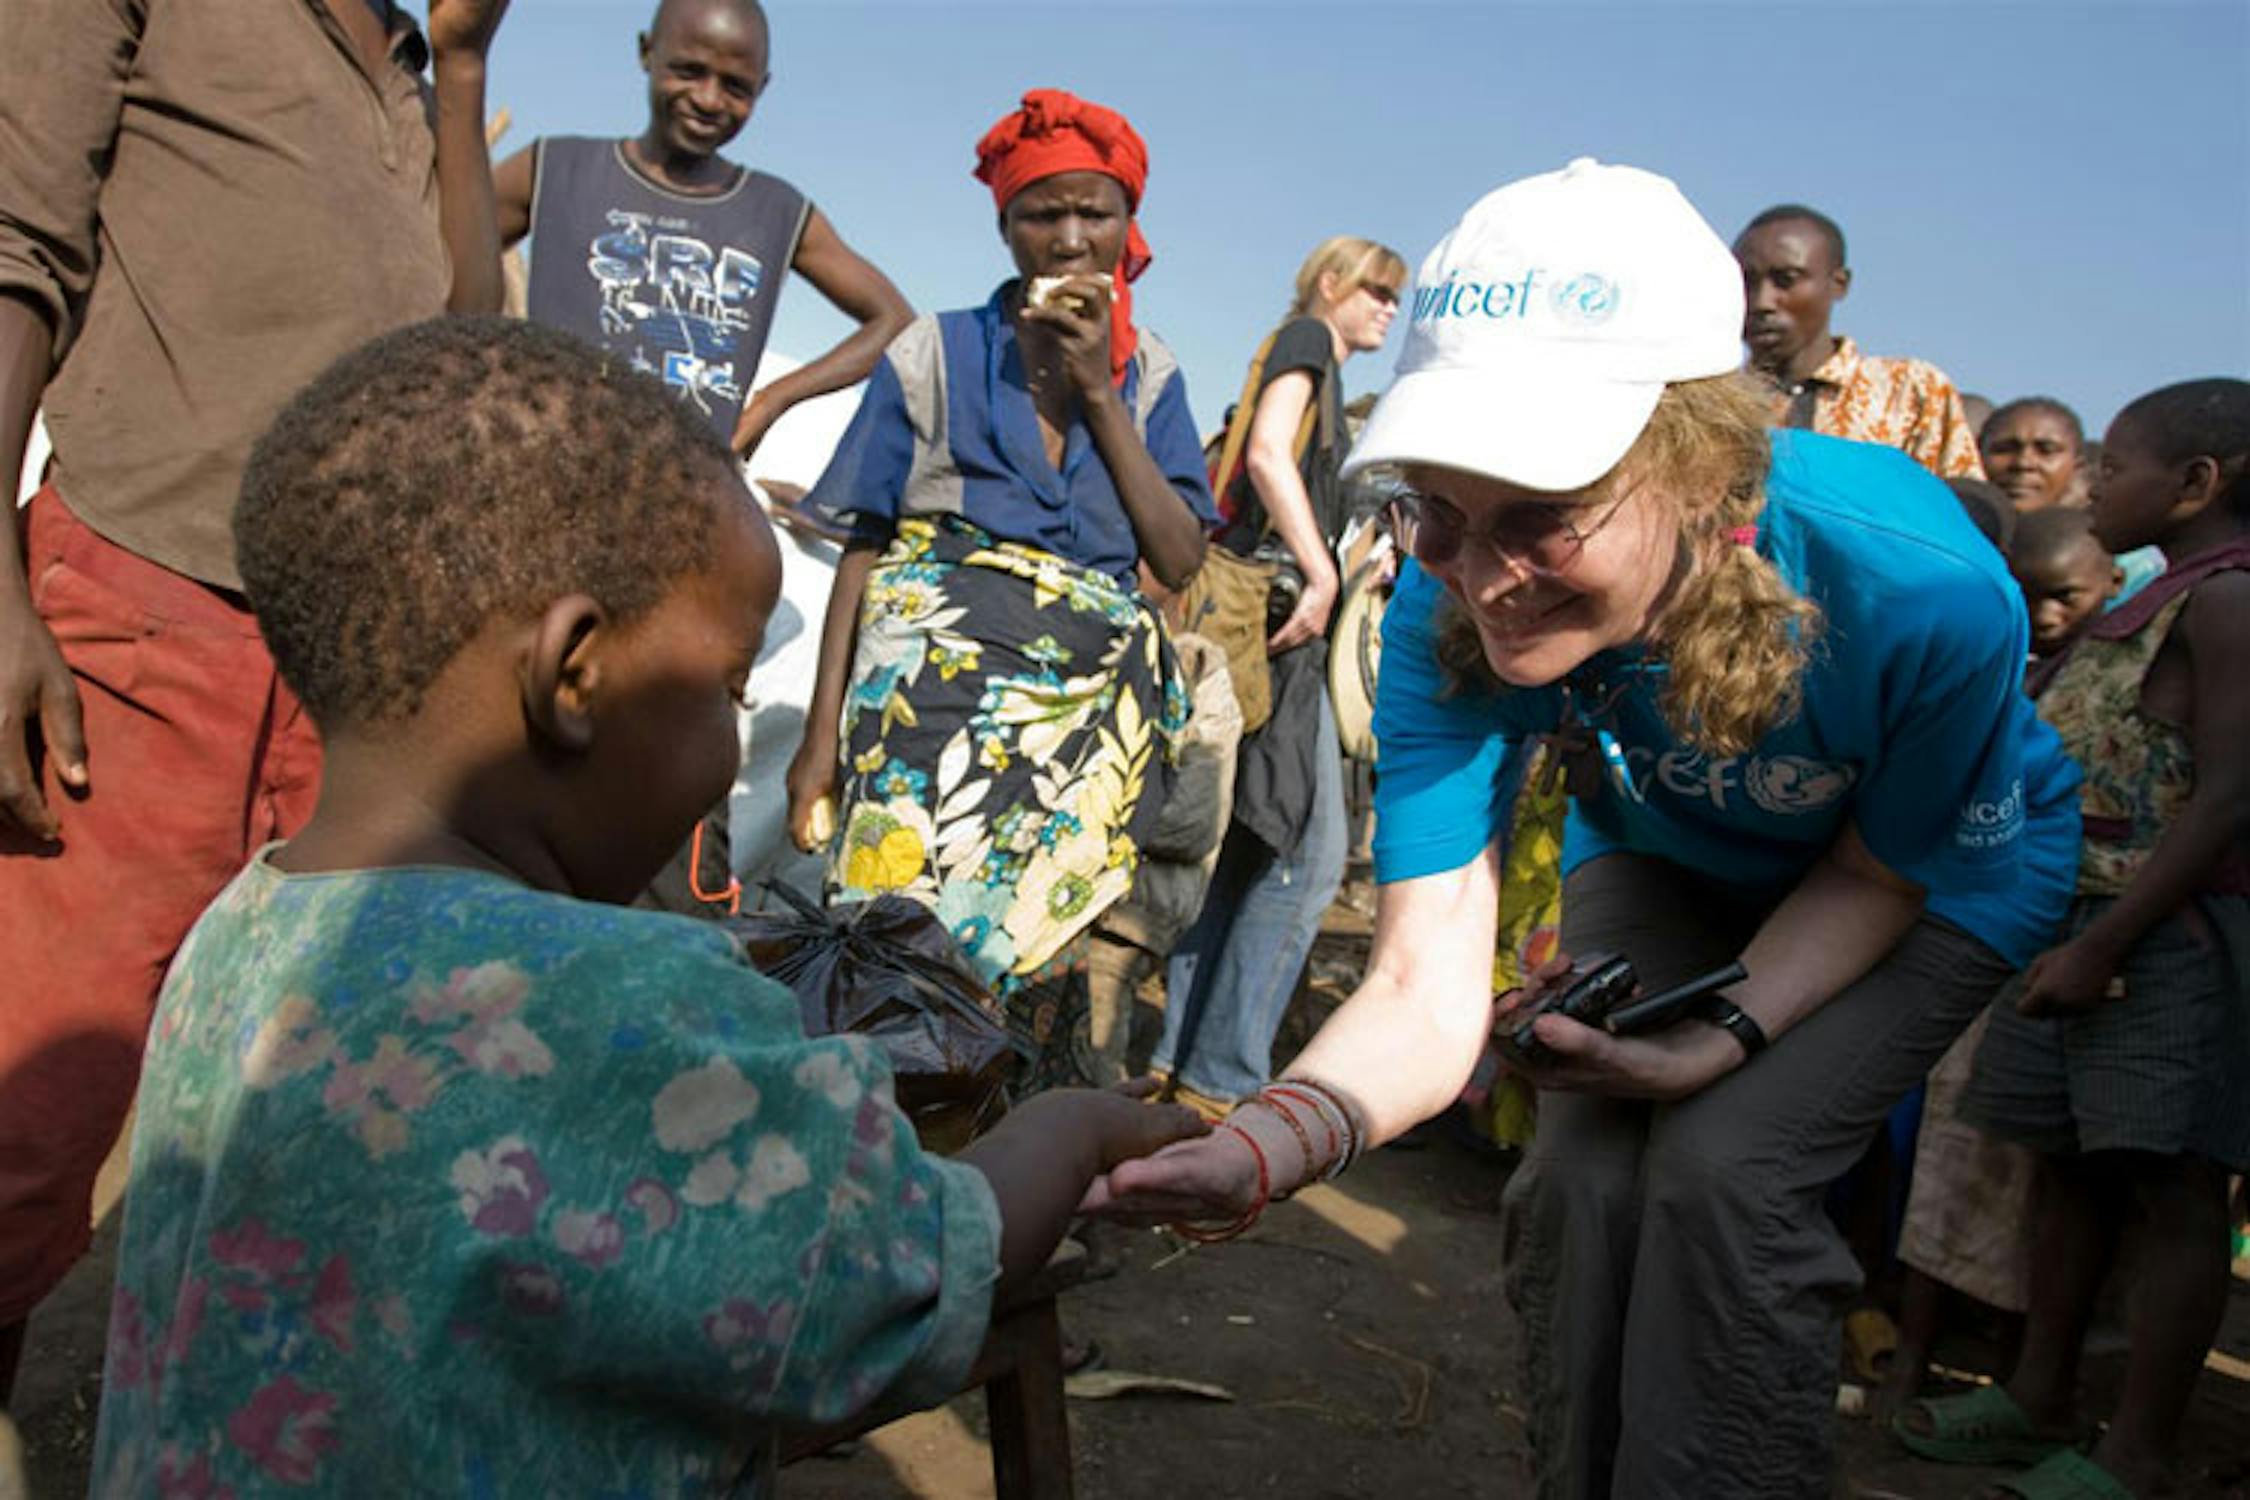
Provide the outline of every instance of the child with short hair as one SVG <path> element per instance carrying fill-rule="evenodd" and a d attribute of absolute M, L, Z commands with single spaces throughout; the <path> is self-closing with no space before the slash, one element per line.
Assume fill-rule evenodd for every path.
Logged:
<path fill-rule="evenodd" d="M 2042 695 L 2041 709 L 2083 768 L 2084 851 L 2068 937 L 2027 969 L 2018 1005 L 1995 1007 L 1965 1103 L 1971 1121 L 2041 1152 L 2037 1241 L 2023 1354 L 2006 1385 L 1909 1407 L 1894 1427 L 1911 1449 L 1944 1461 L 2037 1463 L 2013 1488 L 2024 1495 L 2147 1495 L 2162 1482 L 2188 1400 L 2226 1303 L 2230 1246 L 2226 1175 L 2250 1165 L 2250 875 L 2250 759 L 2241 750 L 2250 735 L 2250 382 L 2213 378 L 2165 388 L 2135 401 L 2110 425 L 2093 496 L 2093 533 L 2105 549 L 2161 545 L 2172 566 L 2132 601 L 2089 626 Z M 2128 1370 L 2118 1411 L 2090 1455 L 2073 1448 L 2076 1372 L 2087 1325 L 2126 1222 L 2137 1220 Z"/>
<path fill-rule="evenodd" d="M 954 1163 L 924 1155 L 892 1100 L 890 1070 L 862 1037 L 805 1038 L 791 992 L 753 971 L 725 931 L 690 919 L 623 908 L 735 774 L 737 705 L 778 587 L 778 553 L 720 438 L 650 380 L 560 334 L 522 323 L 467 318 L 406 328 L 345 357 L 298 396 L 255 449 L 234 523 L 240 571 L 280 671 L 319 725 L 329 756 L 317 811 L 299 837 L 261 852 L 200 918 L 164 985 L 142 1083 L 94 1466 L 97 1494 L 769 1494 L 777 1424 L 833 1424 L 878 1401 L 906 1406 L 950 1395 L 980 1347 L 995 1286 L 1042 1264 L 1091 1178 L 1112 1163 L 1200 1130 L 1190 1116 L 1115 1093 L 1057 1092 L 1029 1102 Z"/>
<path fill-rule="evenodd" d="M 1932 1353 L 1946 1321 L 1950 1288 L 2013 1316 L 2025 1311 L 2032 1246 L 2029 1223 L 2036 1163 L 2031 1153 L 2015 1142 L 1995 1139 L 1962 1118 L 1961 1102 L 1991 1017 L 1989 1012 L 1972 1023 L 1934 1068 L 1927 1082 L 1898 1254 L 1901 1267 L 1897 1347 L 1873 1402 L 1878 1420 L 1889 1421 L 1925 1384 Z M 2032 652 L 2025 686 L 2035 699 L 2045 688 L 2069 646 L 2100 614 L 2118 590 L 2122 572 L 2094 536 L 2088 512 L 2052 506 L 2011 517 L 2012 533 L 2004 551 L 2028 611 Z M 1970 504 L 1970 484 L 2005 495 L 1982 481 L 1952 480 L 1957 497 Z M 2001 992 L 1997 1006 L 2011 1007 L 2023 981 L 2020 975 Z"/>
<path fill-rule="evenodd" d="M 1965 476 L 1956 476 L 1945 480 L 1955 497 L 1978 530 L 2005 555 L 2010 546 L 2017 515 L 2005 491 L 1987 480 Z"/>
<path fill-rule="evenodd" d="M 2007 553 L 2010 570 L 2023 594 L 2029 616 L 2031 653 L 2038 662 L 2054 659 L 2100 615 L 2123 584 L 2123 571 L 2095 536 L 2090 511 L 2058 507 L 2026 513 L 2019 518 Z"/>

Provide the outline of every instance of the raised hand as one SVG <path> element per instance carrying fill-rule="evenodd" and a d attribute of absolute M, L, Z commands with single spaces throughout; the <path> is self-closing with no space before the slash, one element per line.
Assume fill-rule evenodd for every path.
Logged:
<path fill-rule="evenodd" d="M 1037 305 L 1025 305 L 1021 318 L 1053 330 L 1063 354 L 1065 374 L 1082 399 L 1113 391 L 1110 344 L 1111 307 L 1109 287 L 1103 277 L 1076 274 Z"/>
<path fill-rule="evenodd" d="M 485 56 L 509 6 L 509 0 L 430 0 L 427 36 L 433 54 L 442 57 L 456 55 Z"/>

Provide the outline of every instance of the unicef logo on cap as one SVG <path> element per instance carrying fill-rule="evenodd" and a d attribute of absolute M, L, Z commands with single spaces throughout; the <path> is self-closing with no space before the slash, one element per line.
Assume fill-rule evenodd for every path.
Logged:
<path fill-rule="evenodd" d="M 1609 321 L 1616 313 L 1623 297 L 1623 289 L 1618 283 L 1599 273 L 1589 271 L 1578 274 L 1555 285 L 1550 293 L 1550 303 L 1555 313 L 1563 320 L 1587 326 L 1595 326 Z"/>

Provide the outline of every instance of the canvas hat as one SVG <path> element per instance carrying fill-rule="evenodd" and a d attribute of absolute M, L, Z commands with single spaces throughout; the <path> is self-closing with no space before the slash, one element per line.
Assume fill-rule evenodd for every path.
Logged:
<path fill-rule="evenodd" d="M 1744 300 L 1740 271 L 1731 252 L 1668 178 L 1581 157 L 1561 170 L 1510 183 L 1480 199 L 1423 262 L 1412 297 L 1410 326 L 1395 376 L 1343 466 L 1347 475 L 1376 464 L 1426 463 L 1483 474 L 1535 490 L 1573 490 L 1600 479 L 1631 449 L 1668 382 L 1722 375 L 1739 367 Z"/>

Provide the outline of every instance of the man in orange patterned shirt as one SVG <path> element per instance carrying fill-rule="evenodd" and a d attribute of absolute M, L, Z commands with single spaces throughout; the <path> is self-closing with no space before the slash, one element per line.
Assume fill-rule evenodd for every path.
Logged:
<path fill-rule="evenodd" d="M 1899 448 L 1941 477 L 1983 477 L 1974 431 L 1968 424 L 1959 393 L 1943 372 L 1921 360 L 1864 355 L 1849 338 L 1830 334 L 1830 311 L 1848 292 L 1850 280 L 1842 231 L 1829 217 L 1804 205 L 1786 204 L 1767 209 L 1752 220 L 1733 245 L 1747 294 L 1743 336 L 1752 366 L 1776 386 L 1777 418 L 1782 424 Z"/>

